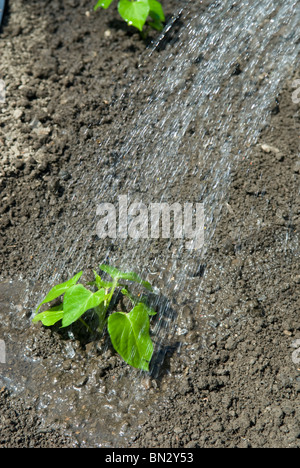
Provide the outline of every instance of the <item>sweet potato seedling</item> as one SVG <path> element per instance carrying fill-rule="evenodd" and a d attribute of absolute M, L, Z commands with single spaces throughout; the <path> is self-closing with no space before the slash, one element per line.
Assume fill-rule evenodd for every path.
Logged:
<path fill-rule="evenodd" d="M 78 320 L 82 322 L 88 329 L 92 331 L 82 317 L 86 312 L 95 311 L 99 321 L 98 329 L 101 333 L 106 326 L 113 346 L 127 364 L 149 372 L 149 365 L 153 352 L 153 344 L 149 334 L 150 326 L 149 316 L 157 314 L 147 303 L 147 296 L 141 296 L 137 297 L 132 294 L 127 284 L 123 284 L 123 280 L 139 284 L 145 289 L 152 292 L 152 287 L 149 282 L 143 280 L 134 272 L 123 272 L 109 265 L 99 265 L 100 270 L 110 275 L 112 281 L 104 281 L 96 271 L 94 271 L 94 281 L 87 284 L 95 289 L 95 293 L 78 282 L 82 275 L 82 271 L 67 281 L 53 287 L 37 308 L 37 314 L 33 319 L 34 323 L 40 321 L 46 326 L 51 326 L 61 320 L 61 328 L 67 327 Z M 124 296 L 128 297 L 132 304 L 131 312 L 115 311 L 109 311 L 113 297 L 117 289 Z M 45 311 L 39 313 L 40 307 L 62 296 L 63 300 L 60 305 L 52 307 Z"/>
<path fill-rule="evenodd" d="M 161 3 L 156 0 L 119 0 L 118 5 L 118 11 L 122 18 L 130 25 L 136 27 L 141 33 L 146 22 L 151 28 L 161 31 L 163 28 L 163 24 L 165 21 L 165 17 Z M 100 8 L 106 9 L 109 7 L 113 0 L 99 0 L 93 10 Z"/>

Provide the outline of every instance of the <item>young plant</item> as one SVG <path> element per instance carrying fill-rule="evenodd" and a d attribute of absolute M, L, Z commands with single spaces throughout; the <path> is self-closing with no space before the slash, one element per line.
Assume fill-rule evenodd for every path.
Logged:
<path fill-rule="evenodd" d="M 135 27 L 142 32 L 144 25 L 149 17 L 152 19 L 146 23 L 154 29 L 161 31 L 163 28 L 163 24 L 165 21 L 165 17 L 161 3 L 156 0 L 119 0 L 118 6 L 118 10 L 120 15 L 128 24 Z M 113 0 L 99 0 L 94 8 L 95 11 L 99 8 L 107 9 L 109 7 Z"/>
<path fill-rule="evenodd" d="M 87 311 L 95 310 L 99 320 L 98 331 L 102 332 L 106 325 L 113 346 L 126 363 L 136 368 L 148 371 L 153 352 L 153 344 L 149 335 L 150 325 L 149 316 L 157 313 L 147 305 L 147 296 L 135 297 L 122 281 L 130 281 L 139 284 L 149 291 L 153 291 L 152 287 L 149 282 L 143 280 L 134 272 L 126 273 L 108 265 L 100 265 L 99 269 L 111 276 L 112 281 L 105 281 L 94 271 L 94 281 L 87 284 L 96 288 L 96 293 L 78 283 L 82 275 L 82 271 L 67 281 L 53 287 L 35 311 L 38 312 L 41 306 L 63 296 L 63 302 L 59 305 L 37 314 L 33 319 L 34 323 L 40 321 L 46 326 L 51 326 L 61 320 L 61 328 L 67 327 L 78 320 L 82 322 L 88 329 L 92 331 L 82 317 Z M 113 297 L 117 289 L 121 290 L 122 295 L 128 297 L 132 304 L 132 310 L 128 312 L 116 311 L 109 313 Z"/>

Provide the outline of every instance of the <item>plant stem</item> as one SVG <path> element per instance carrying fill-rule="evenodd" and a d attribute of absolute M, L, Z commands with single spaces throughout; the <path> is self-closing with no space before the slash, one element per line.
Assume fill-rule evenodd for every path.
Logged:
<path fill-rule="evenodd" d="M 90 333 L 93 333 L 93 331 L 89 325 L 80 317 L 79 320 L 87 329 Z"/>
<path fill-rule="evenodd" d="M 106 300 L 101 305 L 96 308 L 95 309 L 96 312 L 98 316 L 99 321 L 98 332 L 101 333 L 103 332 L 103 329 L 107 322 L 106 315 L 110 305 L 110 303 L 116 288 L 118 285 L 118 281 L 119 280 L 115 279 L 111 288 L 111 290 Z M 106 290 L 107 294 L 108 290 Z"/>
<path fill-rule="evenodd" d="M 105 301 L 106 305 L 106 313 L 110 305 L 110 303 L 116 288 L 118 284 L 118 279 L 114 279 L 112 287 L 110 293 L 106 302 Z"/>

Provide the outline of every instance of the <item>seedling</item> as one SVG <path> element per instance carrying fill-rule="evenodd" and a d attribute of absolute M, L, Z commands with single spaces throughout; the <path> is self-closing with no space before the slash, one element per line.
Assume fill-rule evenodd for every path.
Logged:
<path fill-rule="evenodd" d="M 136 368 L 149 371 L 149 365 L 153 352 L 153 344 L 149 334 L 150 326 L 149 316 L 157 314 L 147 303 L 147 296 L 134 296 L 127 285 L 122 282 L 127 281 L 139 284 L 148 291 L 154 292 L 149 282 L 143 280 L 134 272 L 125 273 L 109 265 L 100 265 L 99 269 L 111 276 L 112 281 L 104 281 L 96 271 L 94 271 L 94 281 L 86 284 L 96 289 L 95 293 L 78 282 L 82 275 L 82 271 L 67 281 L 53 287 L 42 302 L 38 306 L 36 311 L 37 315 L 32 319 L 34 323 L 40 321 L 46 326 L 52 326 L 61 320 L 61 328 L 67 327 L 79 320 L 92 332 L 91 328 L 81 317 L 87 312 L 94 310 L 98 317 L 98 331 L 102 333 L 106 326 L 113 346 L 126 363 Z M 110 310 L 113 297 L 117 289 L 123 296 L 128 297 L 132 305 L 132 310 L 128 312 Z M 37 313 L 43 305 L 51 302 L 63 295 L 63 301 L 60 305 L 52 307 L 43 312 Z"/>
<path fill-rule="evenodd" d="M 162 6 L 157 0 L 119 0 L 118 7 L 119 13 L 124 20 L 130 25 L 136 27 L 141 33 L 146 22 L 152 28 L 161 31 L 163 28 L 163 24 L 165 21 L 165 17 Z M 94 8 L 95 11 L 99 8 L 107 9 L 109 7 L 113 0 L 99 0 Z M 147 22 L 147 18 L 151 18 L 151 20 Z"/>

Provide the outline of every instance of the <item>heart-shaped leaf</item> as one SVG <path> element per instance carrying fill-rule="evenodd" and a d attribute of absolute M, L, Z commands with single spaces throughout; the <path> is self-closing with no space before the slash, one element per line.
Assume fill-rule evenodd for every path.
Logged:
<path fill-rule="evenodd" d="M 66 293 L 64 297 L 63 308 L 63 313 L 62 328 L 69 326 L 71 324 L 80 318 L 85 312 L 98 306 L 104 301 L 106 297 L 105 291 L 103 288 L 95 293 L 93 293 L 82 285 L 78 284 L 69 289 Z"/>
<path fill-rule="evenodd" d="M 133 26 L 142 31 L 144 25 L 150 12 L 150 8 L 148 0 L 137 0 L 133 1 L 129 0 L 120 0 L 118 6 L 118 10 L 121 16 L 128 24 Z"/>
<path fill-rule="evenodd" d="M 153 345 L 149 333 L 150 323 L 148 313 L 144 304 L 141 303 L 134 307 L 130 313 L 116 312 L 110 315 L 108 319 L 108 331 L 113 345 L 115 349 L 126 362 L 133 367 L 147 371 L 149 371 L 149 365 L 153 352 Z"/>

